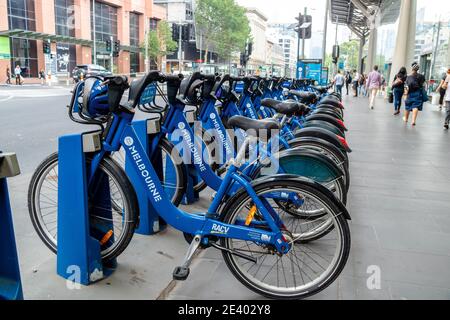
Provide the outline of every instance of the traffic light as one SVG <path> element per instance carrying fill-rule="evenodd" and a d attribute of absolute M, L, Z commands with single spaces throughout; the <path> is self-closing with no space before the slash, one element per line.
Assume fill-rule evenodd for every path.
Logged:
<path fill-rule="evenodd" d="M 173 40 L 178 41 L 179 39 L 179 26 L 176 24 L 172 24 L 172 38 Z"/>
<path fill-rule="evenodd" d="M 188 41 L 189 39 L 189 25 L 183 25 L 182 28 L 182 40 L 184 41 Z"/>
<path fill-rule="evenodd" d="M 106 40 L 106 50 L 109 54 L 112 50 L 112 45 L 111 40 Z"/>
<path fill-rule="evenodd" d="M 299 14 L 299 16 L 295 18 L 298 22 L 297 26 L 294 30 L 298 33 L 299 37 L 299 39 L 311 39 L 312 35 L 312 16 L 310 15 L 303 15 Z M 301 27 L 303 26 L 304 28 Z"/>
<path fill-rule="evenodd" d="M 308 15 L 304 16 L 304 23 L 306 23 L 310 25 L 306 27 L 304 31 L 305 36 L 304 38 L 307 39 L 311 39 L 312 35 L 312 17 L 311 15 Z M 303 34 L 302 32 L 301 37 L 302 38 L 303 38 Z"/>
<path fill-rule="evenodd" d="M 119 56 L 120 48 L 120 41 L 118 40 L 116 41 L 114 41 L 113 55 L 114 57 L 118 57 Z"/>
<path fill-rule="evenodd" d="M 51 46 L 49 41 L 45 40 L 43 42 L 43 50 L 44 54 L 50 54 L 51 52 Z"/>
<path fill-rule="evenodd" d="M 332 59 L 334 64 L 338 64 L 337 63 L 339 59 L 340 53 L 340 49 L 339 45 L 334 45 L 333 48 L 332 55 Z"/>

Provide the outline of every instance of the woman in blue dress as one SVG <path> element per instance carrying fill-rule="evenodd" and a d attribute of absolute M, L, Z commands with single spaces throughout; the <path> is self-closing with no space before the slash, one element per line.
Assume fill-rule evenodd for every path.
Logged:
<path fill-rule="evenodd" d="M 407 95 L 407 98 L 405 102 L 405 115 L 403 119 L 406 123 L 409 121 L 409 117 L 411 112 L 413 113 L 413 120 L 412 125 L 415 127 L 419 111 L 423 111 L 424 97 L 424 89 L 425 79 L 424 75 L 419 73 L 420 66 L 416 61 L 412 65 L 412 72 L 407 78 L 405 82 Z"/>

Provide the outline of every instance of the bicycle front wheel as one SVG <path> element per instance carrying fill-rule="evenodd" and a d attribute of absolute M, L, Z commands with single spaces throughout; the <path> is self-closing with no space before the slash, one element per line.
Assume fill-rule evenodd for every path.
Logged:
<path fill-rule="evenodd" d="M 109 157 L 105 157 L 100 164 L 96 176 L 102 186 L 102 195 L 100 196 L 93 191 L 88 192 L 88 204 L 90 228 L 90 235 L 98 240 L 101 245 L 101 256 L 104 261 L 112 260 L 125 250 L 132 238 L 136 226 L 139 209 L 134 189 L 123 171 L 118 164 Z M 58 153 L 54 153 L 42 162 L 36 170 L 30 182 L 28 193 L 28 207 L 32 223 L 40 238 L 49 249 L 55 253 L 57 252 L 58 219 Z M 90 158 L 86 162 L 90 164 Z"/>
<path fill-rule="evenodd" d="M 225 238 L 221 238 L 221 245 L 228 249 L 238 251 L 257 259 L 255 263 L 223 251 L 223 257 L 229 269 L 240 282 L 250 289 L 269 298 L 284 299 L 300 299 L 316 294 L 330 285 L 339 275 L 343 269 L 349 256 L 350 246 L 350 232 L 347 222 L 334 202 L 319 190 L 305 183 L 289 180 L 264 182 L 254 188 L 259 198 L 264 197 L 278 214 L 285 227 L 282 231 L 285 237 L 291 244 L 291 250 L 286 254 L 278 254 L 274 249 L 256 242 Z M 290 193 L 294 193 L 305 200 L 303 204 L 309 206 L 309 211 L 312 207 L 326 213 L 321 219 L 298 218 L 287 213 L 276 203 L 275 199 L 270 199 L 270 193 L 275 191 Z M 226 208 L 224 222 L 231 224 L 239 224 L 247 219 L 250 210 L 253 206 L 252 200 L 247 194 L 242 193 Z M 328 230 L 327 234 L 314 241 L 310 241 L 311 236 L 322 232 L 319 230 Z M 263 220 L 262 215 L 257 213 L 253 219 Z M 254 225 L 268 230 L 261 222 Z"/>

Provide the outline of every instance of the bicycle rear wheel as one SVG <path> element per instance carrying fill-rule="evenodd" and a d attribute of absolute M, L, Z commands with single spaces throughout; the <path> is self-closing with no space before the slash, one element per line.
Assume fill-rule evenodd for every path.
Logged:
<path fill-rule="evenodd" d="M 330 285 L 339 275 L 343 269 L 349 256 L 350 246 L 350 232 L 347 222 L 334 202 L 319 190 L 309 185 L 290 180 L 265 182 L 255 187 L 256 194 L 261 197 L 275 191 L 288 192 L 294 192 L 308 201 L 310 206 L 313 202 L 319 210 L 323 210 L 327 213 L 322 222 L 294 217 L 277 206 L 274 200 L 266 198 L 278 214 L 287 230 L 282 230 L 285 237 L 291 244 L 291 250 L 286 254 L 282 255 L 277 253 L 274 249 L 256 242 L 225 238 L 221 238 L 221 245 L 228 249 L 239 251 L 257 259 L 256 264 L 223 250 L 223 257 L 229 269 L 240 282 L 250 289 L 269 298 L 286 299 L 296 299 L 305 298 L 321 291 Z M 249 210 L 253 205 L 250 197 L 246 194 L 242 193 L 232 200 L 230 205 L 224 208 L 225 215 L 223 221 L 230 224 L 236 224 L 240 221 L 246 221 Z M 319 229 L 328 230 L 327 234 L 314 241 L 303 241 L 313 234 L 321 233 Z M 256 214 L 255 218 L 262 219 L 262 215 Z"/>
<path fill-rule="evenodd" d="M 90 234 L 100 242 L 102 259 L 106 261 L 114 259 L 122 253 L 128 245 L 134 233 L 138 218 L 139 209 L 135 192 L 125 173 L 116 162 L 107 156 L 100 163 L 96 177 L 104 187 L 105 195 L 100 197 L 91 190 L 88 195 L 88 204 L 90 228 Z M 28 207 L 32 223 L 39 236 L 47 247 L 56 254 L 57 250 L 58 216 L 58 154 L 54 153 L 42 162 L 36 170 L 30 182 L 28 193 Z M 88 157 L 87 161 L 88 165 L 91 161 Z"/>

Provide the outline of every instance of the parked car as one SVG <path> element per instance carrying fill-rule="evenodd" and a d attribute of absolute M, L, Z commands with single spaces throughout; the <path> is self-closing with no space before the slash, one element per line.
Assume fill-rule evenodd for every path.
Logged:
<path fill-rule="evenodd" d="M 75 83 L 87 77 L 87 76 L 91 76 L 95 75 L 104 76 L 112 75 L 112 73 L 104 68 L 104 67 L 97 65 L 89 64 L 85 64 L 87 65 L 77 65 L 72 72 L 72 79 L 73 77 Z"/>

